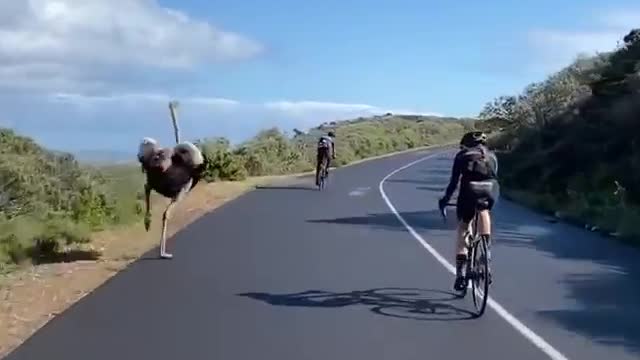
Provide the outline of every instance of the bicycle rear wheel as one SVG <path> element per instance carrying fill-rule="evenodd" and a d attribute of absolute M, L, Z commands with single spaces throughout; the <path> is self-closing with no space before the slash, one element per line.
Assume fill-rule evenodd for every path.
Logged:
<path fill-rule="evenodd" d="M 472 249 L 471 263 L 472 275 L 472 294 L 474 305 L 477 311 L 476 317 L 482 316 L 486 308 L 489 291 L 489 281 L 488 276 L 489 272 L 488 265 L 488 248 L 485 239 L 481 239 L 476 241 Z"/>
<path fill-rule="evenodd" d="M 327 162 L 325 158 L 322 162 L 322 163 L 319 175 L 319 186 L 318 184 L 319 190 L 323 190 L 325 186 L 325 181 L 327 173 L 326 168 Z"/>

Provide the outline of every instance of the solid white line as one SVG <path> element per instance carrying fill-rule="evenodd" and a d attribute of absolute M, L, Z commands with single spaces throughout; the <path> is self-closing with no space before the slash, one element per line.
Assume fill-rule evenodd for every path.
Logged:
<path fill-rule="evenodd" d="M 382 179 L 379 184 L 379 192 L 389 208 L 396 217 L 415 239 L 443 266 L 451 273 L 455 275 L 455 267 L 451 264 L 416 232 L 412 226 L 400 215 L 384 191 L 384 182 L 397 173 L 426 160 L 433 158 L 447 152 L 440 152 L 419 159 L 409 163 L 391 172 Z M 568 360 L 568 358 L 562 354 L 547 342 L 511 314 L 496 301 L 489 297 L 487 303 L 493 310 L 521 334 L 553 360 Z"/>

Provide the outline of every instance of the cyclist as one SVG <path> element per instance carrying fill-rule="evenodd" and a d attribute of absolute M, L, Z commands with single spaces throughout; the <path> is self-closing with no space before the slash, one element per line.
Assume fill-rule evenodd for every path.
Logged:
<path fill-rule="evenodd" d="M 491 234 L 491 225 L 490 212 L 498 198 L 499 190 L 499 184 L 497 178 L 498 163 L 495 155 L 486 148 L 487 135 L 479 131 L 473 131 L 465 134 L 460 141 L 460 151 L 456 154 L 452 169 L 451 178 L 443 198 L 439 199 L 439 206 L 441 210 L 447 205 L 460 180 L 460 188 L 456 208 L 458 222 L 456 252 L 456 277 L 454 285 L 454 290 L 463 291 L 467 285 L 465 277 L 463 273 L 468 254 L 465 244 L 465 234 L 468 229 L 477 209 L 479 211 L 478 234 L 489 242 Z"/>
<path fill-rule="evenodd" d="M 316 176 L 316 186 L 319 186 L 319 174 L 322 161 L 326 158 L 327 163 L 326 167 L 327 171 L 327 175 L 331 163 L 331 159 L 335 159 L 335 148 L 334 144 L 335 134 L 333 131 L 329 131 L 326 135 L 321 136 L 318 140 L 317 147 L 317 153 Z"/>

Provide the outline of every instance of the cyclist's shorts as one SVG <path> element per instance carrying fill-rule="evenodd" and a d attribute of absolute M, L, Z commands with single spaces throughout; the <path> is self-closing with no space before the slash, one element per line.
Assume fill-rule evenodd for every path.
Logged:
<path fill-rule="evenodd" d="M 491 210 L 499 198 L 499 183 L 495 180 L 486 180 L 488 181 L 474 182 L 461 182 L 461 185 L 457 201 L 456 211 L 458 220 L 467 223 L 471 221 L 475 215 L 476 210 Z"/>
<path fill-rule="evenodd" d="M 325 157 L 329 157 L 329 150 L 331 150 L 327 147 L 319 147 L 317 150 L 317 156 L 318 160 L 322 160 Z"/>

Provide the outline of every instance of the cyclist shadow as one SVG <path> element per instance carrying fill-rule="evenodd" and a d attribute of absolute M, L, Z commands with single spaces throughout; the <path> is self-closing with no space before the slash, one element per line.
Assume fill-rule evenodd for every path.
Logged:
<path fill-rule="evenodd" d="M 258 185 L 254 187 L 257 190 L 309 190 L 309 191 L 313 190 L 317 190 L 317 186 L 307 185 L 280 185 L 282 186 L 273 185 L 269 186 L 265 185 Z"/>
<path fill-rule="evenodd" d="M 406 231 L 404 226 L 398 219 L 394 213 L 371 213 L 364 216 L 327 219 L 310 219 L 305 221 L 311 223 L 325 223 L 347 225 L 361 225 L 384 229 L 394 229 Z M 417 230 L 453 230 L 453 220 L 444 220 L 439 210 L 431 210 L 429 211 L 408 211 L 399 213 L 411 226 Z M 452 214 L 447 215 L 450 217 L 455 217 L 455 207 Z M 451 212 L 450 208 L 448 211 Z"/>
<path fill-rule="evenodd" d="M 452 321 L 474 319 L 474 313 L 454 305 L 452 301 L 460 299 L 453 293 L 444 291 L 428 289 L 385 288 L 347 292 L 340 293 L 327 291 L 311 290 L 297 293 L 283 294 L 257 293 L 245 293 L 236 295 L 264 302 L 274 306 L 334 308 L 349 306 L 367 306 L 372 313 L 385 316 L 423 321 Z"/>

